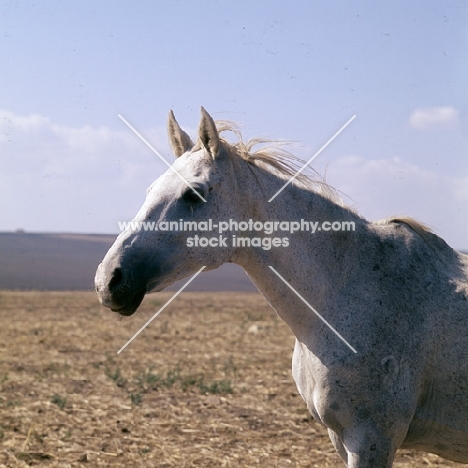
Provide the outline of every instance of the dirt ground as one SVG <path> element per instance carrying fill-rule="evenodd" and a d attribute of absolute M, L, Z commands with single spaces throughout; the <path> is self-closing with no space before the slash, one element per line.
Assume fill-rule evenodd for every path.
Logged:
<path fill-rule="evenodd" d="M 258 293 L 183 293 L 118 356 L 117 351 L 173 293 L 164 293 L 147 296 L 142 307 L 143 313 L 128 321 L 117 321 L 109 311 L 100 307 L 94 293 L 10 292 L 0 290 L 0 467 L 42 466 L 47 467 L 317 467 L 343 467 L 324 430 L 310 416 L 291 378 L 291 357 L 294 341 L 290 331 Z M 425 453 L 399 451 L 395 467 L 462 466 Z"/>

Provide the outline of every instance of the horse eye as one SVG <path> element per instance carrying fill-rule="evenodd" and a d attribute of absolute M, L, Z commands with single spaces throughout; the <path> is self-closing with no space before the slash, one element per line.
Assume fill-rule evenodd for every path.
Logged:
<path fill-rule="evenodd" d="M 182 196 L 183 201 L 192 205 L 197 204 L 203 201 L 198 194 L 202 195 L 203 197 L 203 190 L 197 187 L 194 187 L 197 192 L 197 193 L 193 190 L 190 188 L 187 189 Z"/>

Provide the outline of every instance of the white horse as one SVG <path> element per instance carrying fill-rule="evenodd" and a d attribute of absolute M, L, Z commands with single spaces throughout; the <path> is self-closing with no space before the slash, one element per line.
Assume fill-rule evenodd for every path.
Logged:
<path fill-rule="evenodd" d="M 205 265 L 207 270 L 214 269 L 226 262 L 234 262 L 243 268 L 274 309 L 289 326 L 296 338 L 292 367 L 294 380 L 311 413 L 318 422 L 326 426 L 336 450 L 349 468 L 391 467 L 398 447 L 428 451 L 457 462 L 468 463 L 468 257 L 455 251 L 423 225 L 409 218 L 391 218 L 377 222 L 369 222 L 341 204 L 326 185 L 304 177 L 296 179 L 269 204 L 270 199 L 294 172 L 290 156 L 268 149 L 253 152 L 250 144 L 230 144 L 219 136 L 220 128 L 203 108 L 196 144 L 179 126 L 171 111 L 168 126 L 171 145 L 177 158 L 172 168 L 150 185 L 146 200 L 135 218 L 134 222 L 175 222 L 172 230 L 128 230 L 121 233 L 97 269 L 95 283 L 100 302 L 121 315 L 133 315 L 147 292 L 162 290 L 176 281 L 193 274 Z M 336 221 L 354 223 L 355 231 L 321 230 L 279 234 L 280 242 L 267 247 L 262 243 L 268 236 L 264 231 L 236 232 L 224 243 L 217 232 L 197 232 L 219 246 L 198 247 L 187 239 L 195 233 L 175 229 L 180 221 L 209 221 L 216 224 L 229 220 L 248 222 L 287 221 L 313 220 L 325 227 Z M 261 238 L 249 248 L 232 243 L 234 235 Z M 332 326 L 356 349 L 355 353 L 328 325 Z M 291 290 L 269 266 L 273 267 L 296 292 Z M 322 316 L 324 321 L 300 299 L 299 295 Z"/>

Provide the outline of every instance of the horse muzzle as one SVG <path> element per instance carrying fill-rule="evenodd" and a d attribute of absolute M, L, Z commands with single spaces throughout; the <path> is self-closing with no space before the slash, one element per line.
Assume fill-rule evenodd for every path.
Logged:
<path fill-rule="evenodd" d="M 102 305 L 123 316 L 129 316 L 135 313 L 142 301 L 147 291 L 146 283 L 140 286 L 131 281 L 128 271 L 120 267 L 116 267 L 107 272 L 103 262 L 98 267 L 95 278 L 95 289 L 99 300 Z"/>

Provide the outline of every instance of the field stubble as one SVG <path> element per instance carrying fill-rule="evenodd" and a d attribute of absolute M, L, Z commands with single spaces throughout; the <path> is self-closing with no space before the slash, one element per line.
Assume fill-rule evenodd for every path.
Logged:
<path fill-rule="evenodd" d="M 291 376 L 291 356 L 294 340 L 290 331 L 258 293 L 183 293 L 132 343 L 118 356 L 117 351 L 133 334 L 172 294 L 166 293 L 148 296 L 142 306 L 142 312 L 134 319 L 118 322 L 109 311 L 100 307 L 93 293 L 14 292 L 2 291 L 0 298 L 0 467 L 7 467 L 165 467 L 344 467 L 329 441 L 327 432 L 312 419 L 296 389 Z M 429 454 L 399 451 L 395 467 L 459 466 Z"/>

